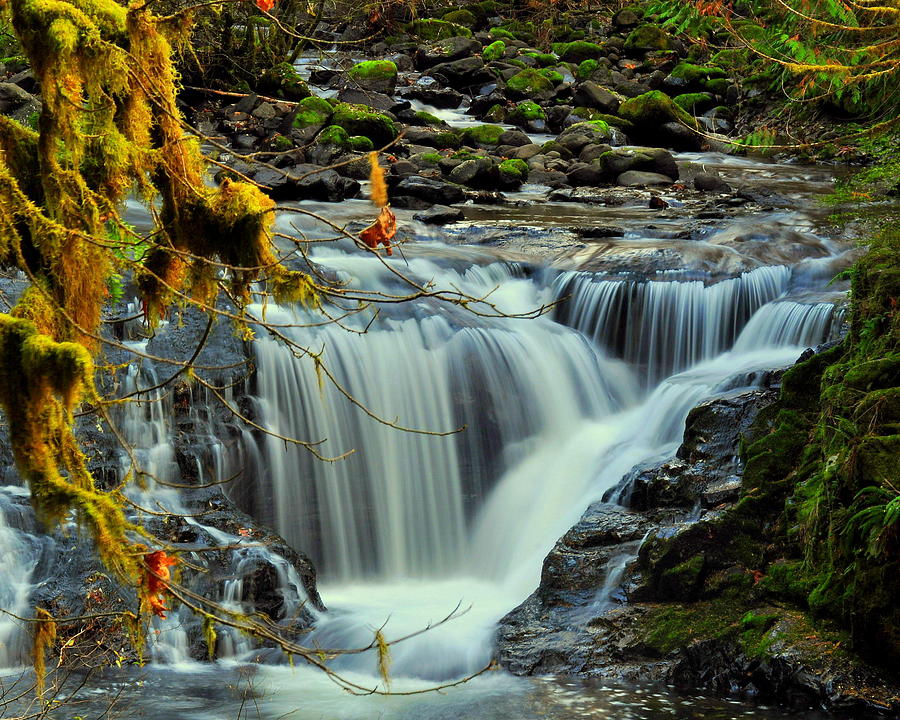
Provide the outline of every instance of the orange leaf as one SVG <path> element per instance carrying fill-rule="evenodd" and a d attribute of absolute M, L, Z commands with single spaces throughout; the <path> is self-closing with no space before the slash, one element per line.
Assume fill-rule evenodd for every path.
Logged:
<path fill-rule="evenodd" d="M 369 247 L 376 250 L 379 244 L 383 245 L 386 249 L 386 254 L 390 256 L 392 252 L 390 240 L 396 235 L 396 218 L 390 208 L 386 206 L 382 208 L 378 217 L 373 224 L 363 230 L 360 234 L 360 239 Z"/>
<path fill-rule="evenodd" d="M 160 550 L 144 555 L 144 563 L 147 570 L 144 574 L 144 580 L 147 592 L 147 598 L 151 611 L 155 614 L 164 619 L 166 610 L 164 595 L 167 590 L 167 584 L 171 576 L 169 567 L 177 564 L 179 560 Z"/>
<path fill-rule="evenodd" d="M 384 176 L 384 169 L 378 164 L 378 153 L 374 151 L 369 154 L 370 171 L 371 201 L 377 207 L 383 207 L 387 205 L 388 201 L 388 196 L 387 187 Z"/>
<path fill-rule="evenodd" d="M 265 12 L 269 12 L 273 8 L 275 4 L 274 0 L 256 0 L 256 4 L 259 9 Z"/>

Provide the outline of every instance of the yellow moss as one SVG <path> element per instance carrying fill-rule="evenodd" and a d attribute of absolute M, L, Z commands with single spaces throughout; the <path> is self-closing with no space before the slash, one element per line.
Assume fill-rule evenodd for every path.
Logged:
<path fill-rule="evenodd" d="M 46 654 L 55 642 L 57 634 L 57 628 L 55 620 L 49 612 L 41 608 L 36 608 L 36 615 L 37 621 L 35 625 L 33 643 L 33 657 L 36 680 L 36 691 L 38 695 L 42 695 L 45 689 L 46 667 Z"/>

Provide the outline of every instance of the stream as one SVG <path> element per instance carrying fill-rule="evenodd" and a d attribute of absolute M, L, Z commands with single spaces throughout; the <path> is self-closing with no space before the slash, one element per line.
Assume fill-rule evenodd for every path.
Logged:
<path fill-rule="evenodd" d="M 304 642 L 316 648 L 366 647 L 379 627 L 388 640 L 435 627 L 391 647 L 391 690 L 404 693 L 463 678 L 491 662 L 496 623 L 537 587 L 543 559 L 559 537 L 636 464 L 667 459 L 678 449 L 688 411 L 718 394 L 754 386 L 763 371 L 790 366 L 805 349 L 839 337 L 846 286 L 829 282 L 852 258 L 847 245 L 832 237 L 814 200 L 832 187 L 828 170 L 713 154 L 678 154 L 679 164 L 712 168 L 748 193 L 765 191 L 769 203 L 727 208 L 705 219 L 669 189 L 667 211 L 648 210 L 646 192 L 635 190 L 617 205 L 547 201 L 545 188 L 527 185 L 504 205 L 467 205 L 464 220 L 439 229 L 416 222 L 411 211 L 397 211 L 403 250 L 383 262 L 340 242 L 311 246 L 311 260 L 353 288 L 402 295 L 406 290 L 398 275 L 490 301 L 465 308 L 428 298 L 353 315 L 344 322 L 362 335 L 332 325 L 302 328 L 317 317 L 293 307 L 267 306 L 266 317 L 297 343 L 316 352 L 353 397 L 389 422 L 437 434 L 404 433 L 366 416 L 303 360 L 260 331 L 253 350 L 258 371 L 252 402 L 256 416 L 278 434 L 318 441 L 322 455 L 354 454 L 332 465 L 276 438 L 244 433 L 239 454 L 222 452 L 212 481 L 230 477 L 252 461 L 251 487 L 235 488 L 245 509 L 312 557 L 319 571 L 321 595 L 327 607 Z M 104 671 L 75 693 L 80 717 L 94 717 L 113 699 L 120 717 L 162 717 L 178 720 L 225 718 L 369 719 L 526 718 L 785 718 L 780 710 L 650 688 L 607 685 L 589 679 L 519 678 L 497 669 L 439 694 L 352 697 L 315 669 L 291 666 L 227 632 L 215 665 L 190 660 L 183 611 L 157 623 L 152 638 L 152 666 Z M 24 612 L 41 544 L 11 508 L 21 489 L 0 487 L 0 572 L 16 579 L 1 605 Z M 127 433 L 164 479 L 177 480 L 172 419 L 137 408 Z M 333 205 L 305 201 L 298 206 L 341 225 L 372 220 L 373 209 L 364 199 Z M 330 667 L 365 687 L 380 686 L 375 651 L 335 658 Z M 16 665 L 27 657 L 23 634 L 7 619 L 0 622 L 0 665 Z M 283 214 L 278 230 L 301 238 L 328 235 L 315 217 Z M 177 492 L 152 486 L 142 500 L 178 508 Z M 578 229 L 612 225 L 621 233 L 595 241 Z M 623 601 L 610 581 L 599 607 Z M 543 306 L 553 308 L 537 319 L 511 318 Z M 301 584 L 284 570 L 285 598 Z M 239 605 L 240 592 L 232 585 L 220 599 Z M 222 543 L 241 543 L 242 537 L 218 533 Z"/>

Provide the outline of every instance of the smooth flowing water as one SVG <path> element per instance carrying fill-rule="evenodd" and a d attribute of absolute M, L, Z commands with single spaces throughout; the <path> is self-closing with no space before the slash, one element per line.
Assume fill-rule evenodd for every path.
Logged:
<path fill-rule="evenodd" d="M 366 647 L 379 627 L 388 640 L 416 634 L 391 648 L 393 691 L 408 692 L 461 678 L 484 668 L 491 660 L 496 622 L 537 587 L 543 559 L 557 539 L 636 464 L 673 455 L 691 407 L 717 394 L 753 384 L 760 371 L 790 365 L 804 349 L 836 337 L 842 318 L 825 264 L 840 248 L 810 264 L 765 264 L 730 277 L 606 274 L 567 270 L 507 253 L 464 245 L 466 233 L 447 229 L 446 244 L 412 223 L 418 241 L 385 262 L 341 245 L 313 247 L 312 259 L 351 288 L 395 295 L 408 291 L 398 272 L 431 289 L 450 289 L 488 302 L 469 301 L 467 309 L 429 297 L 358 313 L 335 325 L 315 326 L 322 318 L 292 307 L 254 307 L 294 345 L 259 334 L 253 348 L 257 367 L 254 416 L 279 435 L 309 440 L 325 457 L 352 453 L 336 463 L 322 462 L 302 447 L 243 431 L 235 448 L 215 450 L 214 480 L 251 468 L 235 493 L 252 513 L 316 560 L 326 605 L 306 643 L 327 648 Z M 663 692 L 537 679 L 518 679 L 496 670 L 441 695 L 352 698 L 314 669 L 245 664 L 256 652 L 244 638 L 228 634 L 218 666 L 187 665 L 185 615 L 161 623 L 153 649 L 156 661 L 180 666 L 109 675 L 85 698 L 97 708 L 128 682 L 144 682 L 141 694 L 129 694 L 127 717 L 154 717 L 153 697 L 167 698 L 167 717 L 190 719 L 252 716 L 310 718 L 542 718 L 783 717 L 776 711 L 700 699 L 687 701 Z M 172 420 L 150 406 L 135 408 L 125 428 L 146 463 L 163 479 L 177 480 Z M 22 530 L 10 529 L 7 505 L 0 502 L 0 569 L 16 579 L 2 607 L 26 609 L 33 552 L 21 552 Z M 364 687 L 382 687 L 375 651 L 337 657 L 331 667 Z M 0 666 L 21 661 L 21 633 L 0 618 Z M 135 498 L 146 506 L 180 509 L 177 491 L 155 486 Z M 241 561 L 218 592 L 221 603 L 239 607 Z M 597 603 L 615 603 L 624 558 L 617 557 Z M 322 233 L 312 220 L 279 219 L 284 232 Z M 285 569 L 284 592 L 300 603 L 299 581 Z M 536 320 L 511 317 L 556 302 L 562 304 Z M 208 528 L 196 523 L 222 544 L 240 544 L 242 538 Z M 362 204 L 346 203 L 348 217 L 372 212 Z M 796 216 L 798 231 L 810 234 L 804 216 Z M 644 219 L 637 210 L 628 222 L 636 228 Z M 222 446 L 210 425 L 209 444 Z M 545 224 L 546 207 L 533 212 Z"/>

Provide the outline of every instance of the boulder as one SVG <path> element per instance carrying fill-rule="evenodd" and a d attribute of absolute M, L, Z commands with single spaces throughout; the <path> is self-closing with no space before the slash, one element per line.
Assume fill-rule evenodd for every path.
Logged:
<path fill-rule="evenodd" d="M 449 179 L 455 183 L 478 189 L 492 189 L 496 188 L 500 175 L 497 161 L 488 157 L 481 157 L 473 159 L 466 160 L 454 168 L 449 175 Z"/>
<path fill-rule="evenodd" d="M 580 63 L 591 58 L 595 60 L 605 56 L 604 48 L 595 43 L 584 41 L 574 41 L 567 43 L 558 43 L 553 45 L 552 50 L 559 56 L 560 60 L 565 62 Z"/>
<path fill-rule="evenodd" d="M 464 219 L 464 214 L 462 210 L 458 208 L 453 208 L 442 205 L 434 205 L 428 209 L 413 215 L 413 219 L 424 223 L 434 225 L 442 225 L 459 221 Z"/>
<path fill-rule="evenodd" d="M 474 39 L 461 36 L 447 38 L 431 44 L 418 47 L 414 54 L 414 64 L 420 70 L 425 70 L 438 64 L 459 60 L 481 54 L 482 48 L 481 43 Z"/>
<path fill-rule="evenodd" d="M 633 187 L 640 187 L 664 185 L 670 185 L 674 182 L 670 177 L 658 173 L 630 170 L 619 175 L 616 181 L 618 185 Z"/>
<path fill-rule="evenodd" d="M 550 98 L 554 93 L 554 84 L 543 72 L 532 69 L 524 69 L 518 71 L 508 79 L 506 86 L 506 94 L 513 99 L 526 98 L 531 99 Z"/>
<path fill-rule="evenodd" d="M 671 39 L 667 33 L 661 27 L 650 23 L 641 25 L 630 32 L 624 43 L 624 49 L 626 53 L 634 55 L 643 53 L 648 51 L 667 50 L 671 48 Z"/>
<path fill-rule="evenodd" d="M 350 135 L 368 137 L 378 147 L 386 145 L 397 137 L 399 131 L 394 121 L 385 114 L 374 111 L 363 105 L 353 105 L 346 103 L 340 103 L 335 108 L 331 120 L 332 124 L 342 127 Z"/>
<path fill-rule="evenodd" d="M 696 190 L 704 192 L 729 193 L 733 190 L 729 184 L 716 175 L 708 173 L 700 173 L 694 177 L 693 183 Z"/>
<path fill-rule="evenodd" d="M 573 99 L 576 106 L 595 108 L 606 114 L 615 115 L 619 108 L 620 102 L 614 93 L 592 81 L 585 81 L 576 87 L 573 94 Z"/>
<path fill-rule="evenodd" d="M 485 69 L 483 60 L 479 57 L 468 57 L 458 60 L 439 64 L 434 66 L 428 71 L 431 76 L 441 80 L 446 84 L 458 90 L 470 88 L 492 81 L 494 77 Z"/>
<path fill-rule="evenodd" d="M 403 178 L 398 183 L 391 183 L 391 196 L 405 196 L 412 197 L 427 201 L 432 204 L 454 204 L 465 200 L 465 192 L 457 185 L 429 178 L 418 176 Z"/>

